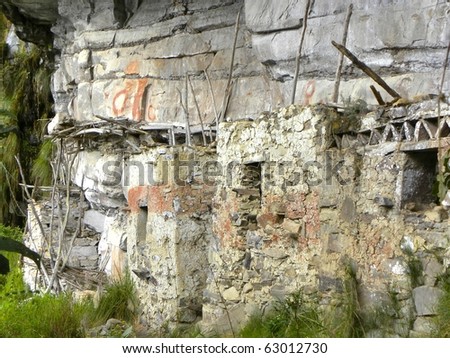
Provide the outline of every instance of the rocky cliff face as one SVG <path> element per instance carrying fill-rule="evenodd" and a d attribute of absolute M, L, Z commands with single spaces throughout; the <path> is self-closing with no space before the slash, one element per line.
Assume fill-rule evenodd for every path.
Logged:
<path fill-rule="evenodd" d="M 345 123 L 334 110 L 325 107 L 277 109 L 290 103 L 296 54 L 302 28 L 306 1 L 234 0 L 175 0 L 7 1 L 1 5 L 22 28 L 23 36 L 35 41 L 41 40 L 33 25 L 53 36 L 58 65 L 52 81 L 56 115 L 49 127 L 49 134 L 64 139 L 69 156 L 74 156 L 73 183 L 82 189 L 87 208 L 82 222 L 93 231 L 90 243 L 82 238 L 83 261 L 91 268 L 97 258 L 91 252 L 98 245 L 97 265 L 113 275 L 127 268 L 134 270 L 143 306 L 142 321 L 157 328 L 167 323 L 193 323 L 202 316 L 205 324 L 227 332 L 227 313 L 236 325 L 255 310 L 265 309 L 275 297 L 281 298 L 299 288 L 325 295 L 342 289 L 343 260 L 356 266 L 365 301 L 372 305 L 387 295 L 380 293 L 387 282 L 393 283 L 402 302 L 397 334 L 408 335 L 414 309 L 427 317 L 422 299 L 431 291 L 436 300 L 435 278 L 446 268 L 423 252 L 421 258 L 430 268 L 414 299 L 407 275 L 406 255 L 400 246 L 406 243 L 416 248 L 425 241 L 431 250 L 447 248 L 445 215 L 440 211 L 404 215 L 405 203 L 424 189 L 419 187 L 408 193 L 406 182 L 419 178 L 427 189 L 434 173 L 424 162 L 435 162 L 427 157 L 412 157 L 406 152 L 426 149 L 436 154 L 436 138 L 448 136 L 447 118 L 439 124 L 434 106 L 416 116 L 402 107 L 384 116 L 382 111 L 364 121 L 367 127 Z M 354 1 L 347 46 L 405 98 L 438 92 L 446 49 L 450 36 L 448 1 Z M 315 1 L 311 7 L 301 61 L 296 100 L 299 106 L 330 102 L 338 54 L 330 40 L 342 41 L 343 24 L 349 1 Z M 361 99 L 372 105 L 376 103 L 369 88 L 372 83 L 360 70 L 345 62 L 339 102 Z M 334 171 L 343 159 L 350 173 L 332 172 L 335 177 L 327 186 L 310 184 L 317 170 L 329 164 Z M 400 147 L 400 141 L 427 143 Z M 346 186 L 335 179 L 350 174 Z M 450 83 L 446 77 L 443 91 L 448 97 Z M 216 117 L 227 119 L 217 128 Z M 234 62 L 230 79 L 230 66 L 234 52 Z M 355 119 L 355 112 L 344 115 Z M 384 99 L 392 99 L 382 91 Z"/>
<path fill-rule="evenodd" d="M 131 119 L 161 122 L 184 121 L 178 105 L 174 99 L 179 96 L 177 89 L 184 88 L 183 79 L 186 74 L 192 75 L 201 113 L 208 122 L 213 122 L 214 113 L 204 70 L 210 75 L 217 106 L 221 105 L 228 76 L 237 12 L 242 9 L 233 74 L 235 80 L 227 114 L 233 118 L 255 117 L 260 112 L 288 104 L 291 92 L 295 58 L 303 22 L 305 1 L 263 1 L 241 0 L 177 1 L 161 0 L 157 1 L 107 0 L 74 2 L 70 1 L 8 1 L 1 5 L 17 23 L 30 25 L 30 40 L 41 41 L 48 36 L 39 37 L 42 30 L 51 23 L 57 50 L 61 53 L 59 71 L 55 74 L 54 89 L 58 113 L 74 111 L 76 120 L 92 120 L 95 115 L 114 117 L 123 115 Z M 383 77 L 403 96 L 410 98 L 418 94 L 436 93 L 443 62 L 443 50 L 449 41 L 448 6 L 446 1 L 430 1 L 424 2 L 354 2 L 354 9 L 349 28 L 348 47 Z M 330 40 L 341 41 L 344 20 L 349 2 L 343 0 L 335 2 L 315 1 L 310 11 L 302 59 L 296 102 L 304 104 L 330 101 L 338 54 Z M 340 98 L 364 99 L 371 103 L 376 103 L 369 89 L 370 80 L 358 69 L 348 63 L 344 68 L 344 80 Z"/>

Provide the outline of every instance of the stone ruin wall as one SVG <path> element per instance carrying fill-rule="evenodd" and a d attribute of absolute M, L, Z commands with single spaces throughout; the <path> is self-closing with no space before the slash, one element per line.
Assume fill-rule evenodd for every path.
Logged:
<path fill-rule="evenodd" d="M 59 54 L 53 82 L 56 115 L 48 130 L 56 138 L 68 125 L 105 127 L 106 121 L 130 120 L 146 131 L 162 123 L 182 128 L 186 118 L 181 104 L 186 90 L 185 75 L 191 75 L 195 96 L 207 129 L 214 125 L 213 102 L 204 70 L 208 72 L 217 107 L 221 105 L 227 83 L 237 12 L 242 8 L 233 73 L 234 83 L 225 122 L 217 129 L 217 148 L 185 147 L 186 139 L 179 132 L 171 143 L 169 126 L 160 142 L 150 135 L 132 132 L 120 139 L 108 135 L 78 134 L 77 141 L 82 144 L 73 175 L 73 183 L 84 191 L 85 203 L 83 225 L 93 232 L 90 246 L 98 249 L 98 266 L 114 276 L 126 269 L 133 270 L 142 304 L 142 322 L 158 328 L 166 324 L 193 323 L 202 317 L 204 326 L 225 332 L 230 330 L 226 310 L 236 326 L 256 310 L 266 310 L 274 299 L 283 297 L 300 288 L 325 295 L 342 289 L 345 265 L 351 263 L 356 269 L 362 303 L 370 305 L 387 298 L 388 290 L 395 291 L 403 307 L 395 333 L 406 336 L 413 327 L 417 331 L 425 329 L 430 301 L 437 298 L 436 277 L 446 271 L 447 229 L 446 214 L 439 209 L 423 208 L 406 212 L 402 197 L 405 173 L 412 159 L 390 142 L 367 149 L 368 143 L 341 144 L 355 139 L 344 133 L 336 139 L 328 122 L 340 120 L 335 110 L 315 104 L 330 102 L 338 54 L 329 42 L 340 39 L 348 1 L 315 1 L 310 14 L 295 103 L 311 107 L 288 107 L 305 1 L 196 1 L 144 1 L 137 9 L 133 1 L 96 1 L 89 4 L 59 0 L 52 29 Z M 406 98 L 437 92 L 449 33 L 449 4 L 444 1 L 355 1 L 347 46 Z M 340 101 L 364 99 L 368 104 L 376 104 L 368 87 L 373 82 L 350 64 L 344 66 Z M 413 247 L 423 263 L 426 272 L 420 286 L 413 288 L 407 274 L 407 255 L 402 247 Z M 197 128 L 193 143 L 200 144 L 198 112 L 191 92 L 187 108 L 192 128 Z M 342 186 L 332 168 L 343 158 L 349 182 Z M 211 160 L 221 165 L 217 181 L 204 182 Z M 311 183 L 330 161 L 332 177 L 319 184 Z M 179 171 L 179 164 L 191 155 L 198 162 L 195 168 Z M 187 175 L 174 183 L 174 170 Z M 449 94 L 449 80 L 444 81 L 444 93 Z M 439 261 L 427 251 L 440 253 Z"/>

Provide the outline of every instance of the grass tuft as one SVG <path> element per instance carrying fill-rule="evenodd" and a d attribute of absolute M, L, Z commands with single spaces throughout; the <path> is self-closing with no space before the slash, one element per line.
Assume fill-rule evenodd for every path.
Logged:
<path fill-rule="evenodd" d="M 246 338 L 255 338 L 259 337 L 276 338 L 319 337 L 323 337 L 325 330 L 319 312 L 317 304 L 313 301 L 308 301 L 301 290 L 290 295 L 283 301 L 276 302 L 272 311 L 265 316 L 255 315 L 249 321 L 240 332 L 239 336 Z"/>
<path fill-rule="evenodd" d="M 98 305 L 91 319 L 95 325 L 105 323 L 108 319 L 113 318 L 129 322 L 133 322 L 137 315 L 138 300 L 134 284 L 129 274 L 125 274 L 122 278 L 114 281 L 106 287 L 105 292 L 100 298 Z"/>

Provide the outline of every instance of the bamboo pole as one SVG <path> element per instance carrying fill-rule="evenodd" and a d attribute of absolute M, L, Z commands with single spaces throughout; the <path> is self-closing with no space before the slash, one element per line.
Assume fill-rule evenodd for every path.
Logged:
<path fill-rule="evenodd" d="M 308 16 L 311 4 L 311 0 L 308 0 L 306 5 L 305 12 L 303 19 L 303 25 L 302 32 L 299 45 L 296 59 L 294 80 L 292 93 L 291 98 L 291 106 L 293 103 L 294 105 L 297 86 L 297 82 L 299 74 L 300 63 L 300 59 L 304 40 L 306 32 Z"/>
<path fill-rule="evenodd" d="M 338 68 L 337 66 L 336 76 L 333 95 L 332 100 L 335 103 L 339 102 L 338 101 L 340 83 L 343 65 L 344 55 L 341 53 L 339 57 Z M 353 4 L 349 4 L 344 25 L 344 31 L 342 39 L 342 43 L 345 47 L 346 46 L 348 34 L 349 25 L 352 14 L 353 8 Z"/>

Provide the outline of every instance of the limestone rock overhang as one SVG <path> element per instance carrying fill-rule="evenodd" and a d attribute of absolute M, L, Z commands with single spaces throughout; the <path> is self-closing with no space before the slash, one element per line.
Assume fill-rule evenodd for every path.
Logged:
<path fill-rule="evenodd" d="M 56 22 L 58 15 L 58 0 L 3 0 L 0 4 L 0 9 L 15 26 L 17 35 L 24 41 L 31 42 L 41 45 L 46 45 L 52 43 L 52 34 L 50 30 L 51 26 Z"/>

